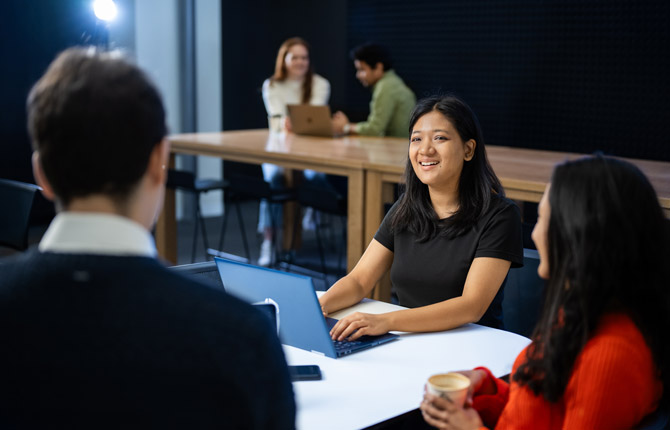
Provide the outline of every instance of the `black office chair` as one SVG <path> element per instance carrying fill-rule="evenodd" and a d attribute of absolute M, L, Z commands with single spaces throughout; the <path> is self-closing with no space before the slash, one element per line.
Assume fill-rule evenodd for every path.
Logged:
<path fill-rule="evenodd" d="M 201 210 L 200 203 L 200 198 L 201 194 L 214 190 L 226 191 L 230 186 L 227 180 L 209 179 L 197 179 L 193 173 L 185 171 L 171 169 L 168 171 L 167 188 L 179 189 L 196 194 L 195 217 L 195 221 L 192 250 L 192 262 L 195 262 L 195 258 L 198 238 L 198 226 L 201 230 L 204 244 L 206 250 L 209 248 L 205 223 Z"/>
<path fill-rule="evenodd" d="M 321 230 L 324 225 L 319 219 L 318 213 L 333 215 L 337 216 L 340 220 L 342 225 L 342 234 L 340 243 L 337 247 L 338 262 L 337 262 L 338 272 L 344 272 L 342 262 L 346 247 L 347 198 L 332 187 L 325 187 L 309 183 L 303 183 L 297 189 L 297 199 L 301 207 L 311 207 L 316 213 L 315 232 L 323 276 L 326 280 L 328 272 L 325 260 L 325 254 Z M 296 223 L 300 220 L 300 216 L 295 216 Z"/>
<path fill-rule="evenodd" d="M 539 318 L 543 300 L 544 282 L 538 275 L 537 270 L 539 263 L 539 255 L 536 250 L 524 249 L 524 266 L 520 268 L 510 269 L 506 283 L 502 305 L 505 330 L 510 331 L 528 337 L 530 336 Z"/>
<path fill-rule="evenodd" d="M 28 245 L 28 233 L 31 210 L 33 205 L 35 194 L 40 189 L 37 185 L 4 179 L 0 179 L 0 202 L 2 202 L 3 209 L 0 213 L 0 245 L 12 248 L 19 251 L 23 251 L 27 249 Z"/>
<path fill-rule="evenodd" d="M 261 165 L 236 162 L 224 160 L 223 165 L 224 173 L 224 178 L 228 181 L 229 185 L 226 195 L 226 202 L 234 204 L 237 208 L 238 218 L 241 231 L 245 231 L 243 220 L 240 209 L 240 203 L 245 201 L 266 199 L 269 204 L 282 204 L 295 199 L 295 189 L 286 187 L 278 188 L 271 188 L 270 184 L 264 180 L 262 169 Z M 223 226 L 221 233 L 219 244 L 220 251 L 224 244 L 227 222 L 228 210 L 224 214 Z M 275 236 L 276 234 L 278 221 L 271 216 L 271 223 Z M 275 250 L 273 253 L 273 265 L 277 260 L 276 237 L 273 237 L 273 244 L 275 244 Z M 247 242 L 245 238 L 244 244 L 248 259 L 249 253 Z"/>

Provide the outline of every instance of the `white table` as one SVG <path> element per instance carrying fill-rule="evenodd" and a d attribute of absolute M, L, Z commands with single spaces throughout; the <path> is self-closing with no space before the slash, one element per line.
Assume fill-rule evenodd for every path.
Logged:
<path fill-rule="evenodd" d="M 322 429 L 359 429 L 381 422 L 417 408 L 422 400 L 424 383 L 430 375 L 446 371 L 469 369 L 478 366 L 486 366 L 497 376 L 508 374 L 517 355 L 529 343 L 529 339 L 512 333 L 472 324 L 446 332 L 419 334 L 401 333 L 398 340 L 338 359 L 333 359 L 285 345 L 284 352 L 290 365 L 315 364 L 320 366 L 324 380 L 297 382 L 293 384 L 298 411 L 297 428 L 301 430 Z M 386 303 L 367 300 L 332 316 L 338 319 L 351 312 L 381 313 L 404 308 Z"/>

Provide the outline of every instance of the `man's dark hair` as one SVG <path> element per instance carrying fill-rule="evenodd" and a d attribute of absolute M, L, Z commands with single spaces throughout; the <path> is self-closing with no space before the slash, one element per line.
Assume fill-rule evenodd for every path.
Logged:
<path fill-rule="evenodd" d="M 119 202 L 125 201 L 146 171 L 152 150 L 166 136 L 165 113 L 160 94 L 147 76 L 136 66 L 127 61 L 117 52 L 102 52 L 92 48 L 70 48 L 62 53 L 53 61 L 44 75 L 33 87 L 27 99 L 28 127 L 34 150 L 39 150 L 42 168 L 58 199 L 66 206 L 75 198 L 96 194 L 105 194 Z"/>
<path fill-rule="evenodd" d="M 364 62 L 373 69 L 377 63 L 382 63 L 384 72 L 392 69 L 392 60 L 389 51 L 382 45 L 371 43 L 366 43 L 368 44 L 361 45 L 353 49 L 350 54 L 352 59 Z"/>

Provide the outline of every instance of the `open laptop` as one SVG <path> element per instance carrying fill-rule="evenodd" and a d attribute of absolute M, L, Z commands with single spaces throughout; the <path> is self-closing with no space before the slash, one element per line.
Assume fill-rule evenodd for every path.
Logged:
<path fill-rule="evenodd" d="M 216 257 L 215 260 L 226 292 L 250 303 L 261 302 L 268 298 L 273 300 L 278 305 L 280 321 L 279 336 L 282 343 L 333 358 L 337 358 L 394 340 L 399 336 L 393 334 L 387 334 L 380 336 L 363 336 L 355 341 L 334 342 L 328 333 L 337 320 L 330 318 L 324 318 L 310 277 L 304 276 L 228 260 Z"/>
<path fill-rule="evenodd" d="M 300 135 L 306 135 L 328 137 L 333 137 L 332 123 L 331 118 L 331 112 L 329 106 L 321 106 L 304 104 L 298 105 L 287 105 L 289 115 L 293 132 Z"/>

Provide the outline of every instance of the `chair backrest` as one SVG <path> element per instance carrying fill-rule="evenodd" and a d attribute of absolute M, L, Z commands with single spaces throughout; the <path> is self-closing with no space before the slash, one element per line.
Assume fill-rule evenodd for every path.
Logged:
<path fill-rule="evenodd" d="M 506 330 L 528 337 L 530 336 L 538 320 L 541 311 L 544 288 L 544 282 L 537 273 L 539 262 L 539 256 L 536 250 L 524 249 L 524 267 L 511 269 L 508 274 L 503 301 L 503 319 Z"/>
<path fill-rule="evenodd" d="M 10 180 L 0 179 L 0 201 L 2 205 L 2 210 L 0 210 L 0 245 L 6 246 L 21 251 L 25 250 L 28 246 L 28 231 L 31 211 L 33 204 L 35 193 L 41 188 L 36 185 Z"/>
<path fill-rule="evenodd" d="M 321 186 L 304 183 L 297 188 L 297 200 L 302 206 L 311 207 L 319 211 L 331 214 L 347 216 L 347 200 L 340 194 L 336 191 Z"/>
<path fill-rule="evenodd" d="M 272 193 L 270 185 L 264 179 L 261 165 L 236 162 L 224 160 L 223 165 L 223 176 L 230 184 L 230 188 L 236 198 L 249 198 L 254 199 L 269 198 Z"/>
<path fill-rule="evenodd" d="M 169 188 L 178 188 L 193 191 L 195 190 L 195 175 L 191 172 L 173 169 L 169 169 L 168 174 L 166 186 Z"/>
<path fill-rule="evenodd" d="M 654 412 L 646 417 L 635 429 L 640 430 L 665 430 L 670 428 L 670 412 L 664 409 L 659 408 Z"/>
<path fill-rule="evenodd" d="M 225 290 L 217 267 L 214 261 L 208 261 L 197 263 L 173 266 L 169 267 L 170 270 L 180 273 L 188 277 L 190 277 L 208 285 L 216 289 Z"/>

